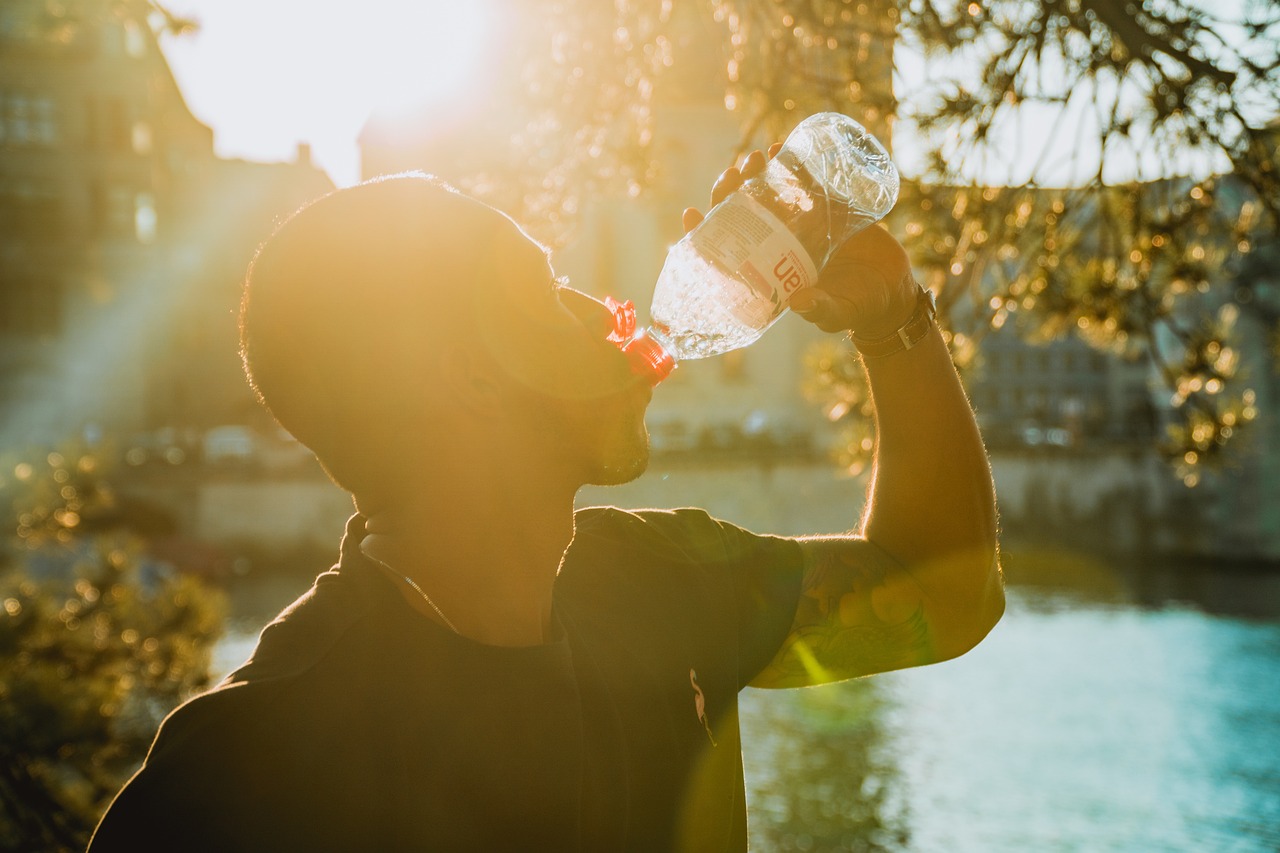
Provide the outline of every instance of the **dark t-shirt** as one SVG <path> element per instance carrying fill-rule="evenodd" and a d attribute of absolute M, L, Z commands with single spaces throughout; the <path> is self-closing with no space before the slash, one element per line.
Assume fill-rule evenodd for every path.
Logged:
<path fill-rule="evenodd" d="M 90 850 L 195 850 L 742 851 L 747 845 L 736 693 L 769 662 L 790 627 L 799 592 L 800 556 L 795 541 L 752 534 L 695 510 L 629 512 L 597 507 L 577 513 L 577 532 L 556 583 L 553 614 L 560 640 L 519 649 L 481 645 L 454 634 L 410 608 L 393 582 L 358 550 L 364 519 L 352 518 L 338 566 L 266 628 L 251 659 L 214 689 L 176 709 L 163 723 L 143 768 L 119 794 L 98 829 Z"/>

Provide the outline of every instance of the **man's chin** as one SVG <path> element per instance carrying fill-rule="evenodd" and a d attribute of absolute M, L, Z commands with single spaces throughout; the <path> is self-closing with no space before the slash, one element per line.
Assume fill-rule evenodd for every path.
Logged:
<path fill-rule="evenodd" d="M 631 482 L 643 474 L 647 469 L 650 459 L 650 449 L 646 435 L 643 445 L 616 462 L 602 465 L 589 480 L 589 485 L 606 486 L 619 485 Z"/>

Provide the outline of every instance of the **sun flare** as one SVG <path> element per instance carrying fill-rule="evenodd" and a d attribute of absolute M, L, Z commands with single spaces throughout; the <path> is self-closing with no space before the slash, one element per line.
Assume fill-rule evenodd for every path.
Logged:
<path fill-rule="evenodd" d="M 476 82 L 482 75 L 485 50 L 492 27 L 492 10 L 489 3 L 478 0 L 432 0 L 425 2 L 410 0 L 384 0 L 368 8 L 374 20 L 373 37 L 361 45 L 366 51 L 363 63 L 368 70 L 367 82 L 371 104 L 375 109 L 400 112 L 417 111 L 443 105 L 472 93 Z"/>
<path fill-rule="evenodd" d="M 215 146 L 221 156 L 265 160 L 290 159 L 300 141 L 310 144 L 316 161 L 341 185 L 359 180 L 356 139 L 372 111 L 390 114 L 448 108 L 470 97 L 483 97 L 488 52 L 494 50 L 497 17 L 492 0 L 366 0 L 361 4 L 303 6 L 291 0 L 174 0 L 167 5 L 177 13 L 195 18 L 200 26 L 194 34 L 163 39 L 164 50 L 194 114 L 216 127 Z"/>

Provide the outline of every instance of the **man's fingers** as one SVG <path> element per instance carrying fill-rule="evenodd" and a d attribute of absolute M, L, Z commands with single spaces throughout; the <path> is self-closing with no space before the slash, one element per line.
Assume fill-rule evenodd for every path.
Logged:
<path fill-rule="evenodd" d="M 682 214 L 682 225 L 686 233 L 696 228 L 701 223 L 704 217 L 702 213 L 695 208 L 690 207 L 685 209 Z"/>
<path fill-rule="evenodd" d="M 734 166 L 727 169 L 720 175 L 713 185 L 710 198 L 710 206 L 714 207 L 722 201 L 730 194 L 740 188 L 744 181 L 757 175 L 763 171 L 769 159 L 775 156 L 783 145 L 779 142 L 769 146 L 767 153 L 758 149 L 750 152 L 743 161 L 740 167 Z M 701 223 L 704 217 L 696 208 L 687 208 L 682 215 L 682 224 L 686 233 Z"/>
<path fill-rule="evenodd" d="M 744 179 L 748 179 L 762 171 L 767 161 L 766 155 L 758 149 L 753 151 L 746 157 L 740 170 L 741 174 Z"/>
<path fill-rule="evenodd" d="M 852 318 L 852 307 L 848 301 L 815 287 L 809 287 L 797 291 L 790 299 L 789 306 L 793 312 L 827 332 L 837 332 L 849 329 Z"/>
<path fill-rule="evenodd" d="M 743 179 L 741 172 L 735 167 L 731 167 L 723 172 L 714 184 L 711 195 L 711 206 L 718 204 L 726 197 L 741 186 Z"/>

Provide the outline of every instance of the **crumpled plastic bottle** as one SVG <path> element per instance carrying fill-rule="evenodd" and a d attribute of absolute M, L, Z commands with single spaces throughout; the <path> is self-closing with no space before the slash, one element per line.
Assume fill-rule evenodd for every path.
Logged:
<path fill-rule="evenodd" d="M 656 383 L 667 377 L 680 360 L 707 357 L 750 345 L 785 312 L 792 292 L 812 285 L 832 255 L 854 234 L 885 217 L 897 200 L 900 177 L 885 148 L 860 124 L 847 116 L 831 112 L 814 115 L 800 123 L 760 174 L 748 180 L 709 212 L 703 221 L 671 249 L 655 288 L 648 326 L 618 342 L 631 359 L 633 367 Z"/>

